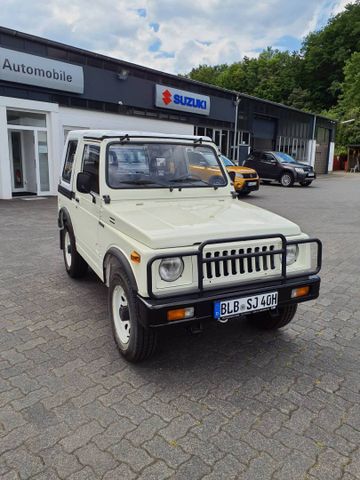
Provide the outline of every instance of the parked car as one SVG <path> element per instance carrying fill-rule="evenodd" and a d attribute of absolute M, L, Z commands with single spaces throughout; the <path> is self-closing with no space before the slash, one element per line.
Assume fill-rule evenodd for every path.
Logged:
<path fill-rule="evenodd" d="M 296 224 L 273 213 L 234 199 L 228 176 L 211 139 L 204 137 L 134 132 L 88 130 L 69 132 L 64 150 L 62 172 L 58 189 L 58 224 L 65 268 L 71 278 L 81 278 L 91 268 L 108 288 L 108 305 L 115 341 L 122 355 L 129 361 L 136 362 L 147 358 L 154 352 L 159 328 L 179 324 L 192 326 L 198 330 L 201 324 L 211 321 L 225 322 L 245 316 L 261 329 L 279 329 L 294 319 L 298 303 L 317 298 L 320 286 L 321 242 L 317 239 L 310 239 Z M 194 154 L 212 156 L 213 171 L 206 180 L 193 170 Z"/>
<path fill-rule="evenodd" d="M 298 162 L 289 155 L 283 152 L 269 151 L 254 151 L 249 156 L 244 163 L 245 166 L 255 169 L 260 177 L 264 182 L 276 181 L 281 183 L 282 186 L 286 187 L 290 187 L 295 183 L 300 183 L 300 185 L 306 187 L 310 185 L 316 177 L 316 174 L 312 166 L 307 164 Z"/>
<path fill-rule="evenodd" d="M 248 167 L 240 166 L 235 165 L 232 161 L 222 154 L 220 157 L 228 172 L 230 177 L 233 182 L 234 188 L 237 193 L 241 196 L 247 195 L 254 191 L 259 189 L 260 180 L 257 172 L 253 169 Z"/>
<path fill-rule="evenodd" d="M 237 166 L 229 159 L 223 155 L 219 155 L 229 175 L 233 184 L 235 190 L 238 195 L 246 195 L 255 190 L 258 190 L 260 181 L 258 175 L 255 170 L 241 166 Z M 217 159 L 214 156 L 212 152 L 208 152 L 199 148 L 197 152 L 190 152 L 189 156 L 190 168 L 191 172 L 206 180 L 210 178 L 214 181 L 216 181 L 216 176 L 222 182 L 222 176 Z"/>

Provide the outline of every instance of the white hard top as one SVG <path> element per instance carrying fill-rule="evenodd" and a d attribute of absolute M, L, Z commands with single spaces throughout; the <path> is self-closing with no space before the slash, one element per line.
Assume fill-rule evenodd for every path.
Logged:
<path fill-rule="evenodd" d="M 200 138 L 205 141 L 212 142 L 211 138 L 206 136 L 184 135 L 174 133 L 168 134 L 157 132 L 135 131 L 111 130 L 73 130 L 69 132 L 68 137 L 70 139 L 77 139 L 87 137 L 96 139 L 109 138 L 117 138 L 127 136 L 132 137 L 159 138 L 180 139 L 194 141 Z"/>

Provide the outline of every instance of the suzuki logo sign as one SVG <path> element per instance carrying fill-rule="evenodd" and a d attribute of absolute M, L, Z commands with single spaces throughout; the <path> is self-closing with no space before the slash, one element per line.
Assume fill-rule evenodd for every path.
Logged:
<path fill-rule="evenodd" d="M 157 107 L 194 113 L 202 115 L 209 115 L 210 111 L 210 97 L 194 93 L 156 84 L 156 89 L 155 104 Z"/>
<path fill-rule="evenodd" d="M 167 89 L 163 91 L 162 95 L 163 103 L 166 105 L 170 104 L 172 101 L 172 97 L 171 92 Z"/>

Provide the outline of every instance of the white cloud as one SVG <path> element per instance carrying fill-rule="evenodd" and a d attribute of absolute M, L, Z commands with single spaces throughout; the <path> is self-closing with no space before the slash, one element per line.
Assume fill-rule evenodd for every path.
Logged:
<path fill-rule="evenodd" d="M 286 0 L 203 0 L 181 0 L 131 0 L 62 0 L 34 0 L 27 2 L 20 0 L 2 0 L 0 18 L 1 25 L 77 46 L 125 60 L 174 73 L 183 73 L 200 64 L 213 64 L 233 62 L 241 59 L 244 55 L 256 56 L 260 50 L 270 45 L 277 45 L 281 37 L 293 37 L 299 39 L 326 21 L 328 17 L 343 10 L 348 0 L 304 0 L 297 2 Z M 158 24 L 159 28 L 153 28 L 152 24 Z"/>

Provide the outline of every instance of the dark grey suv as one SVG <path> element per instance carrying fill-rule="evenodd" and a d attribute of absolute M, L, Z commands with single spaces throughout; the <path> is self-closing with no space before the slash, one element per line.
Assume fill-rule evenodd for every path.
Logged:
<path fill-rule="evenodd" d="M 296 182 L 303 186 L 309 186 L 316 177 L 316 174 L 312 166 L 307 164 L 298 162 L 289 155 L 283 152 L 267 151 L 253 151 L 243 164 L 248 167 L 255 169 L 260 177 L 265 183 L 268 181 L 278 181 L 285 187 L 290 187 Z"/>

